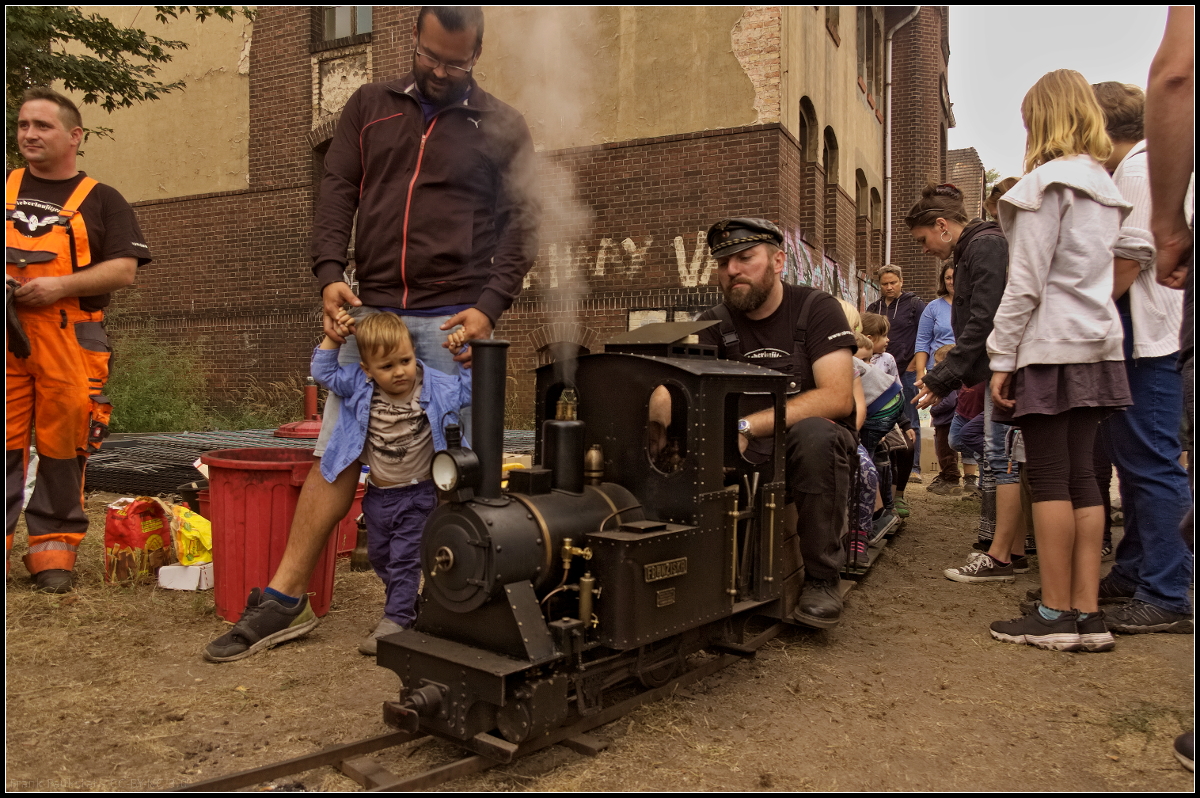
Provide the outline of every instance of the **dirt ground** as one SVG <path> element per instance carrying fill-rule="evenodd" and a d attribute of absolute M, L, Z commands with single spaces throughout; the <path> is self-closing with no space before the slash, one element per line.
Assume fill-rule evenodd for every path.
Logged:
<path fill-rule="evenodd" d="M 942 569 L 966 562 L 978 505 L 932 495 L 912 485 L 912 516 L 864 581 L 850 593 L 842 626 L 829 632 L 785 631 L 756 656 L 594 732 L 612 745 L 593 759 L 558 748 L 447 786 L 445 790 L 502 791 L 635 790 L 852 791 L 1193 791 L 1193 778 L 1173 759 L 1172 740 L 1193 723 L 1193 636 L 1148 635 L 1120 637 L 1115 651 L 1099 655 L 1050 652 L 990 640 L 987 623 L 1014 616 L 1026 590 L 1038 584 L 1036 568 L 1012 584 L 961 585 L 944 579 Z M 75 592 L 61 597 L 36 594 L 21 563 L 23 528 L 19 532 L 6 594 L 6 790 L 149 790 L 214 777 L 382 733 L 381 702 L 396 695 L 397 678 L 354 649 L 381 612 L 383 590 L 373 573 L 354 573 L 340 560 L 332 610 L 312 635 L 245 661 L 214 666 L 201 660 L 200 649 L 228 627 L 213 613 L 212 593 L 178 593 L 151 586 L 111 587 L 102 584 L 103 507 L 114 494 L 89 496 L 93 532 L 83 546 Z M 376 759 L 396 774 L 412 773 L 457 757 L 454 748 L 437 740 L 382 752 Z M 359 786 L 330 767 L 280 781 L 309 790 L 356 790 Z"/>

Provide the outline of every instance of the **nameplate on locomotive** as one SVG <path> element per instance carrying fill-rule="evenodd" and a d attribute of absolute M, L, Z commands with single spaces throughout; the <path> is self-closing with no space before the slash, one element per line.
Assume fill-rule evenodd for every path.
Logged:
<path fill-rule="evenodd" d="M 687 573 L 687 557 L 653 563 L 644 565 L 644 581 L 648 583 L 683 575 Z"/>
<path fill-rule="evenodd" d="M 657 592 L 656 597 L 656 607 L 660 608 L 671 605 L 675 603 L 675 588 L 668 588 Z"/>

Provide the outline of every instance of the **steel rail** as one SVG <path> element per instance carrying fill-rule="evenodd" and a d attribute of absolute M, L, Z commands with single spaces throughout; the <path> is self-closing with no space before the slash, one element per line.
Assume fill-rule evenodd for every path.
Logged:
<path fill-rule="evenodd" d="M 333 765 L 372 792 L 408 791 L 433 787 L 504 764 L 476 753 L 454 761 L 413 775 L 398 776 L 370 762 L 355 762 L 351 760 L 427 736 L 426 732 L 397 731 L 356 742 L 328 747 L 320 751 L 281 762 L 177 787 L 173 791 L 231 791 L 329 765 Z M 744 658 L 738 654 L 722 654 L 656 688 L 642 692 L 568 726 L 559 727 L 521 745 L 514 756 L 514 761 L 556 744 L 568 742 L 590 730 L 616 720 L 642 705 L 670 695 L 680 688 L 696 682 Z M 773 638 L 784 628 L 785 624 L 776 623 L 744 644 L 746 650 L 756 650 Z M 450 742 L 457 742 L 452 738 L 438 736 Z"/>

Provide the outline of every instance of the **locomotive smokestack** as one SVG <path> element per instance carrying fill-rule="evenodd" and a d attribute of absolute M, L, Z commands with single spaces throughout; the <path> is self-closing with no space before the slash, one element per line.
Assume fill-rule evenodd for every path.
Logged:
<path fill-rule="evenodd" d="M 472 447 L 478 457 L 481 471 L 481 484 L 477 495 L 482 498 L 499 499 L 501 495 L 506 369 L 506 351 L 510 343 L 502 340 L 483 339 L 470 341 L 472 349 Z"/>

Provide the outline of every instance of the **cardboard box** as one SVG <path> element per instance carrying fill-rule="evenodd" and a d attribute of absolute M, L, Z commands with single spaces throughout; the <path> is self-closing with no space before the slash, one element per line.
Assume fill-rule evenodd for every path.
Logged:
<path fill-rule="evenodd" d="M 191 566 L 176 565 L 164 566 L 159 569 L 159 586 L 167 589 L 191 591 L 209 590 L 214 587 L 213 574 L 213 566 L 210 562 Z"/>

